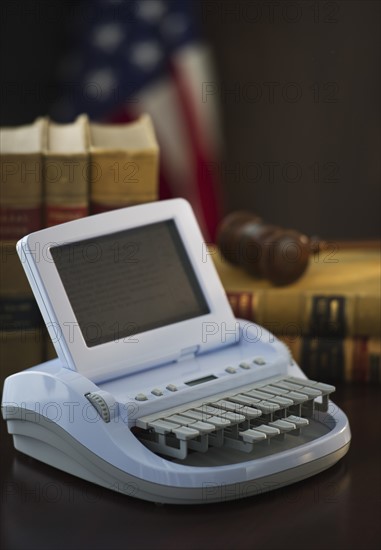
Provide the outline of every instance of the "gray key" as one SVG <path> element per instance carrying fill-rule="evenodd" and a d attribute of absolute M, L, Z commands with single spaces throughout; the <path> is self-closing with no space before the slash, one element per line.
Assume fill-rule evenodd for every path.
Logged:
<path fill-rule="evenodd" d="M 192 424 L 191 428 L 194 429 L 198 430 L 201 434 L 207 434 L 212 432 L 215 431 L 215 426 L 212 424 L 204 422 L 198 421 L 196 421 L 195 424 Z"/>
<path fill-rule="evenodd" d="M 200 410 L 196 410 L 192 409 L 193 410 L 184 411 L 181 416 L 187 417 L 193 422 L 191 425 L 194 429 L 196 426 L 194 422 L 198 421 L 209 425 L 213 425 L 213 429 L 215 428 L 220 429 L 228 426 L 232 423 L 228 418 L 224 418 L 206 413 L 207 412 L 200 412 Z M 219 412 L 217 408 L 218 413 Z"/>
<path fill-rule="evenodd" d="M 263 432 L 253 429 L 249 429 L 238 433 L 246 443 L 253 443 L 266 440 L 267 438 L 266 434 Z"/>
<path fill-rule="evenodd" d="M 227 411 L 220 409 L 219 408 L 212 405 L 209 405 L 204 407 L 204 408 L 206 412 L 216 416 L 220 416 L 229 420 L 234 424 L 238 424 L 246 420 L 244 416 L 240 414 Z"/>
<path fill-rule="evenodd" d="M 232 412 L 239 413 L 243 406 L 239 404 L 227 401 L 228 400 L 221 399 L 221 400 L 214 402 L 213 401 L 213 406 Z"/>
<path fill-rule="evenodd" d="M 296 384 L 285 380 L 281 380 L 277 382 L 274 382 L 274 385 L 277 387 L 291 391 L 301 391 L 300 384 Z"/>
<path fill-rule="evenodd" d="M 293 400 L 295 404 L 300 404 L 304 402 L 309 400 L 308 395 L 293 391 L 290 391 L 286 396 Z"/>
<path fill-rule="evenodd" d="M 287 432 L 296 429 L 296 424 L 293 423 L 288 421 L 288 419 L 286 420 L 282 420 L 280 419 L 273 422 L 269 422 L 268 426 L 274 427 L 279 429 L 281 433 Z"/>
<path fill-rule="evenodd" d="M 287 416 L 285 420 L 289 421 L 296 425 L 297 428 L 303 427 L 308 425 L 309 423 L 308 419 L 294 415 Z"/>
<path fill-rule="evenodd" d="M 262 413 L 267 414 L 271 414 L 280 409 L 280 407 L 278 404 L 263 400 L 255 404 L 255 407 L 262 411 Z"/>
<path fill-rule="evenodd" d="M 257 398 L 261 397 L 263 400 L 276 403 L 282 407 L 288 407 L 293 405 L 293 401 L 284 396 L 278 396 L 270 394 L 265 392 L 253 390 L 252 389 L 249 393 L 255 397 Z"/>
<path fill-rule="evenodd" d="M 289 387 L 289 389 L 294 391 L 301 392 L 305 394 L 310 398 L 313 399 L 322 395 L 322 392 L 316 388 L 309 386 L 304 385 L 302 381 L 299 383 L 292 383 L 286 382 L 283 387 Z"/>
<path fill-rule="evenodd" d="M 211 415 L 206 413 L 203 409 L 190 409 L 186 411 L 183 411 L 180 415 L 191 418 L 195 420 L 203 421 L 207 421 Z"/>
<path fill-rule="evenodd" d="M 299 404 L 304 402 L 308 400 L 309 399 L 307 395 L 302 393 L 297 392 L 289 389 L 290 388 L 282 387 L 286 384 L 282 381 L 278 382 L 274 382 L 274 390 L 282 390 L 279 392 L 281 396 L 286 398 L 294 400 L 294 404 Z M 279 387 L 278 389 L 278 385 L 279 383 Z"/>
<path fill-rule="evenodd" d="M 287 390 L 282 390 L 280 394 L 277 390 L 280 388 L 277 388 L 269 386 L 264 386 L 266 387 L 261 388 L 262 392 L 267 395 L 267 399 L 270 400 L 276 400 L 273 398 L 279 399 L 283 399 L 288 400 L 287 395 L 290 392 Z"/>
<path fill-rule="evenodd" d="M 284 396 L 285 397 L 277 396 L 269 396 L 268 399 L 269 401 L 277 403 L 280 407 L 285 408 L 292 406 L 294 404 L 293 400 L 290 399 Z"/>
<path fill-rule="evenodd" d="M 172 430 L 176 437 L 180 440 L 187 440 L 195 438 L 199 436 L 200 432 L 196 429 L 184 426 L 179 427 Z"/>
<path fill-rule="evenodd" d="M 322 393 L 320 390 L 307 386 L 299 386 L 299 389 L 296 391 L 299 391 L 307 395 L 309 398 L 314 399 L 322 395 Z"/>
<path fill-rule="evenodd" d="M 167 421 L 176 423 L 183 426 L 188 426 L 196 422 L 196 419 L 195 419 L 178 414 L 176 414 L 165 418 Z"/>
<path fill-rule="evenodd" d="M 255 404 L 261 401 L 262 400 L 254 398 L 243 394 L 239 394 L 229 397 L 229 399 L 233 401 L 243 405 L 247 405 L 255 407 Z"/>
<path fill-rule="evenodd" d="M 257 398 L 261 400 L 268 400 L 269 398 L 269 394 L 257 389 L 253 389 L 246 392 L 249 395 L 255 398 Z"/>
<path fill-rule="evenodd" d="M 295 377 L 290 377 L 290 380 L 294 383 L 303 385 L 304 387 L 306 386 L 318 389 L 319 390 L 324 393 L 331 393 L 335 391 L 335 387 L 331 385 L 307 379 L 299 379 Z"/>
<path fill-rule="evenodd" d="M 245 418 L 253 419 L 256 418 L 262 414 L 260 410 L 252 408 L 252 407 L 234 402 L 234 398 L 228 398 L 232 401 L 222 400 L 214 403 L 215 406 L 219 407 L 223 410 L 227 410 L 232 412 L 236 412 L 240 414 L 245 416 Z"/>
<path fill-rule="evenodd" d="M 269 386 L 265 386 L 261 387 L 261 390 L 271 393 L 275 395 L 281 396 L 285 395 L 289 393 L 289 390 L 279 387 L 272 385 L 267 385 Z"/>
<path fill-rule="evenodd" d="M 267 425 L 263 424 L 259 426 L 255 426 L 255 430 L 263 433 L 269 438 L 279 435 L 280 435 L 280 431 L 278 428 L 269 426 L 270 425 Z"/>
<path fill-rule="evenodd" d="M 281 381 L 283 382 L 280 384 L 282 388 L 289 389 L 290 391 L 294 391 L 303 393 L 309 397 L 307 398 L 313 399 L 322 395 L 321 391 L 315 388 L 313 388 L 309 386 L 305 386 L 301 384 L 299 384 Z"/>
<path fill-rule="evenodd" d="M 208 423 L 212 424 L 218 429 L 220 429 L 231 425 L 231 421 L 226 418 L 216 416 L 212 416 L 208 418 Z"/>
<path fill-rule="evenodd" d="M 150 428 L 153 428 L 155 432 L 159 433 L 160 434 L 166 434 L 172 432 L 174 428 L 176 428 L 180 427 L 180 425 L 175 423 L 169 422 L 165 420 L 161 419 L 150 422 L 149 424 L 148 424 Z"/>

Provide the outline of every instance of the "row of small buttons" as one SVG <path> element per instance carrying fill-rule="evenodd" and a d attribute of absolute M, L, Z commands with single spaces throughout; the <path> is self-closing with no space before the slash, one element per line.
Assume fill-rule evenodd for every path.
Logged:
<path fill-rule="evenodd" d="M 140 393 L 135 396 L 135 400 L 140 401 L 144 401 L 148 400 L 147 394 Z M 258 357 L 253 360 L 253 364 L 259 365 L 263 365 L 267 362 L 261 357 Z M 151 392 L 154 396 L 159 397 L 163 395 L 163 391 L 159 388 L 154 388 Z M 251 368 L 251 364 L 247 362 L 243 362 L 239 364 L 240 368 L 247 370 Z M 179 389 L 173 384 L 168 384 L 166 387 L 167 391 L 175 392 Z M 237 372 L 237 369 L 229 365 L 225 370 L 228 374 L 233 374 Z"/>
<path fill-rule="evenodd" d="M 254 364 L 258 365 L 262 365 L 266 364 L 266 362 L 262 357 L 258 357 L 253 360 Z M 247 370 L 251 368 L 251 364 L 247 362 L 243 362 L 239 364 L 240 369 L 241 368 Z M 228 366 L 225 370 L 228 374 L 233 374 L 237 372 L 237 369 L 231 366 Z"/>
<path fill-rule="evenodd" d="M 144 401 L 148 400 L 148 398 L 146 394 L 140 393 L 135 396 L 135 400 L 140 401 Z M 151 392 L 153 395 L 158 397 L 163 395 L 163 391 L 159 388 L 154 388 Z M 179 389 L 173 384 L 168 384 L 166 387 L 167 390 L 173 392 L 177 391 Z"/>

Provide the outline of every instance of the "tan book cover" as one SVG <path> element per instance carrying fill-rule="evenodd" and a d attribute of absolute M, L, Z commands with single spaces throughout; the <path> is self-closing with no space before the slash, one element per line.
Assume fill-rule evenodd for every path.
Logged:
<path fill-rule="evenodd" d="M 91 179 L 90 183 L 91 211 L 95 213 L 115 208 L 157 200 L 158 194 L 159 149 L 151 119 L 148 115 L 142 115 L 137 121 L 127 124 L 113 125 L 90 123 L 90 169 Z"/>
<path fill-rule="evenodd" d="M 1 218 L 1 240 L 6 241 L 18 240 L 22 236 L 42 228 L 42 212 L 41 208 L 43 187 L 42 178 L 42 152 L 46 149 L 47 129 L 47 119 L 39 118 L 32 124 L 16 127 L 6 127 L 0 128 L 1 168 L 0 188 L 1 208 L 0 212 Z"/>
<path fill-rule="evenodd" d="M 16 242 L 25 235 L 42 228 L 42 211 L 43 177 L 42 158 L 47 142 L 47 120 L 39 117 L 34 123 L 16 127 L 5 127 L 0 129 L 1 164 L 0 193 L 0 320 L 1 356 L 1 382 L 5 373 L 9 374 L 28 367 L 43 360 L 43 349 L 41 335 L 41 319 L 39 311 L 16 251 Z"/>
<path fill-rule="evenodd" d="M 236 316 L 246 318 L 266 327 L 276 334 L 311 334 L 315 336 L 349 336 L 354 335 L 379 336 L 381 331 L 380 313 L 381 309 L 381 254 L 378 245 L 367 249 L 359 247 L 345 248 L 338 243 L 328 243 L 326 249 L 312 257 L 306 273 L 297 281 L 285 287 L 275 287 L 266 281 L 255 279 L 240 269 L 231 265 L 223 259 L 217 248 L 212 248 L 205 255 L 205 261 L 213 260 Z"/>
<path fill-rule="evenodd" d="M 44 156 L 44 223 L 46 227 L 80 218 L 89 214 L 89 136 L 88 119 L 87 115 L 80 115 L 73 123 L 61 124 L 49 121 L 47 132 L 47 146 Z"/>
<path fill-rule="evenodd" d="M 1 170 L 0 187 L 0 231 L 1 245 L 0 270 L 1 296 L 22 293 L 31 294 L 30 288 L 17 255 L 15 246 L 17 241 L 27 234 L 42 228 L 42 199 L 43 187 L 42 154 L 46 148 L 47 132 L 47 120 L 39 117 L 33 124 L 15 127 L 0 127 L 0 144 L 1 148 L 0 165 Z"/>

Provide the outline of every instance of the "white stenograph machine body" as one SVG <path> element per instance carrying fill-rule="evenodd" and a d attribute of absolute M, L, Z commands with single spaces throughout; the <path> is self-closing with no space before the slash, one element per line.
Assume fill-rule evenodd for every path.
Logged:
<path fill-rule="evenodd" d="M 18 252 L 59 358 L 7 377 L 3 390 L 2 411 L 17 450 L 78 477 L 131 496 L 157 502 L 178 503 L 205 503 L 250 496 L 289 484 L 325 470 L 345 455 L 350 445 L 350 428 L 345 414 L 330 401 L 331 385 L 307 379 L 292 358 L 286 346 L 265 329 L 251 322 L 235 319 L 189 204 L 181 198 L 109 212 L 63 224 L 28 235 L 18 243 Z"/>

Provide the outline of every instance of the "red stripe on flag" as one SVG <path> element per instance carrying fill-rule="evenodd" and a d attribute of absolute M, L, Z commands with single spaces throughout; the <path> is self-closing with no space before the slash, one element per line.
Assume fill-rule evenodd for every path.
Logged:
<path fill-rule="evenodd" d="M 208 232 L 207 236 L 215 243 L 216 232 L 217 226 L 221 218 L 221 206 L 218 199 L 216 185 L 211 168 L 212 164 L 212 155 L 200 145 L 203 141 L 200 137 L 199 132 L 202 131 L 201 124 L 198 124 L 196 111 L 194 105 L 193 99 L 190 93 L 189 87 L 184 77 L 180 67 L 173 63 L 172 68 L 173 77 L 175 81 L 178 94 L 178 99 L 183 111 L 183 115 L 186 123 L 192 149 L 191 153 L 194 159 L 195 171 L 196 178 L 195 185 L 199 196 L 203 211 L 205 226 Z"/>

